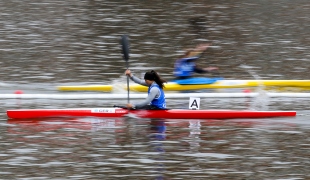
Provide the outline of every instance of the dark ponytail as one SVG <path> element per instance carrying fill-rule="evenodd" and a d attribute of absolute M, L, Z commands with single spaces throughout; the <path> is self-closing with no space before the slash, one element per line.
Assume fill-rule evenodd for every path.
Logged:
<path fill-rule="evenodd" d="M 154 81 L 158 84 L 161 89 L 165 88 L 164 87 L 164 83 L 167 83 L 167 81 L 163 79 L 158 75 L 156 71 L 152 70 L 150 72 L 153 76 L 154 77 Z"/>

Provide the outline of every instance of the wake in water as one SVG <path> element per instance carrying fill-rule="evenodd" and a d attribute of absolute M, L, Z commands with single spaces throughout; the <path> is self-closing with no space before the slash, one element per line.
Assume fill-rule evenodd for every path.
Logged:
<path fill-rule="evenodd" d="M 254 110 L 267 111 L 268 109 L 269 101 L 269 97 L 264 89 L 265 89 L 265 86 L 262 84 L 264 83 L 259 83 L 255 91 L 256 92 L 259 94 L 255 97 L 254 97 L 252 102 L 249 107 L 250 110 Z M 255 80 L 262 80 L 260 76 L 255 73 L 254 71 L 250 70 L 249 66 L 244 65 L 240 65 L 241 68 L 246 69 L 247 69 L 246 72 L 248 72 L 251 76 L 255 78 Z"/>
<path fill-rule="evenodd" d="M 251 105 L 250 104 L 250 109 L 252 110 L 256 110 L 267 111 L 268 109 L 269 101 L 269 97 L 266 92 L 266 91 L 262 90 L 264 89 L 260 89 L 258 90 L 257 91 L 258 95 L 255 97 L 254 98 L 254 99 Z"/>
<path fill-rule="evenodd" d="M 112 93 L 125 93 L 127 92 L 126 87 L 127 89 L 127 78 L 126 80 L 127 76 L 126 78 L 124 75 L 120 76 L 119 78 L 112 80 L 111 84 L 113 87 Z"/>

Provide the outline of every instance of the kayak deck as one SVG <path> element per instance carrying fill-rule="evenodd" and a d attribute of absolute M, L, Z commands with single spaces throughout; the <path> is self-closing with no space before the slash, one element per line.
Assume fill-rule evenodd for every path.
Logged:
<path fill-rule="evenodd" d="M 55 117 L 81 117 L 85 116 L 96 117 L 100 117 L 113 118 L 122 117 L 126 115 L 131 114 L 139 118 L 151 118 L 174 119 L 222 119 L 245 118 L 260 118 L 281 117 L 296 116 L 296 111 L 262 111 L 240 110 L 196 110 L 182 109 L 160 110 L 130 110 L 119 108 L 82 108 L 80 109 L 23 109 L 7 110 L 7 116 L 12 119 L 40 118 Z"/>
<path fill-rule="evenodd" d="M 240 88 L 246 88 L 262 86 L 269 87 L 276 87 L 280 88 L 287 87 L 293 87 L 304 90 L 310 90 L 310 80 L 218 80 L 211 84 L 188 84 L 184 85 L 173 82 L 168 82 L 165 86 L 164 91 L 184 91 L 188 90 L 211 89 L 219 89 Z M 101 91 L 110 92 L 114 90 L 116 86 L 110 85 L 83 85 L 79 86 L 57 86 L 58 91 Z M 128 88 L 132 91 L 143 92 L 147 92 L 148 88 L 144 86 L 136 84 L 133 84 Z M 117 87 L 127 91 L 127 87 L 126 85 L 117 86 Z"/>

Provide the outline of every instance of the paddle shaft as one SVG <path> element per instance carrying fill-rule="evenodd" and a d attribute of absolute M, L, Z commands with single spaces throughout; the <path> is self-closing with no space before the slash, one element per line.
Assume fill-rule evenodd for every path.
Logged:
<path fill-rule="evenodd" d="M 127 76 L 127 99 L 128 103 L 130 103 L 129 92 L 130 91 L 129 88 L 129 76 Z M 129 63 L 130 62 L 126 61 L 126 65 L 127 71 L 129 68 Z"/>

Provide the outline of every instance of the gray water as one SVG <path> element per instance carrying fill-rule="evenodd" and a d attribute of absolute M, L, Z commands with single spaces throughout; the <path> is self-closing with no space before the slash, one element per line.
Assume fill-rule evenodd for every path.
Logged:
<path fill-rule="evenodd" d="M 131 52 L 129 63 L 130 69 L 137 75 L 154 68 L 167 80 L 173 79 L 172 71 L 174 62 L 184 49 L 192 47 L 199 43 L 209 42 L 213 44 L 198 62 L 200 66 L 216 66 L 220 68 L 220 75 L 227 79 L 309 79 L 310 41 L 310 3 L 305 0 L 254 1 L 250 0 L 223 1 L 169 1 L 80 1 L 69 0 L 21 1 L 0 1 L 0 93 L 12 93 L 16 90 L 22 90 L 26 93 L 58 93 L 55 86 L 64 85 L 108 84 L 117 82 L 124 83 L 125 63 L 120 52 L 120 35 L 129 34 Z M 1 99 L 0 142 L 0 179 L 258 179 L 309 179 L 310 136 L 309 109 L 309 98 L 283 98 L 265 99 L 257 99 L 233 98 L 229 99 L 211 98 L 201 99 L 202 108 L 227 109 L 248 109 L 254 102 L 261 102 L 270 110 L 297 110 L 297 116 L 293 118 L 219 120 L 156 120 L 127 117 L 118 119 L 86 118 L 61 118 L 40 120 L 15 121 L 7 120 L 6 109 L 27 108 L 65 108 L 109 106 L 113 104 L 125 104 L 127 100 L 91 100 Z M 186 108 L 189 103 L 181 98 L 167 101 L 168 106 L 172 108 Z"/>

